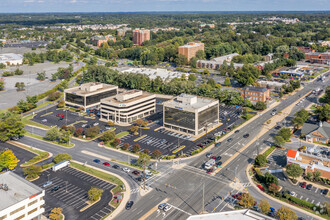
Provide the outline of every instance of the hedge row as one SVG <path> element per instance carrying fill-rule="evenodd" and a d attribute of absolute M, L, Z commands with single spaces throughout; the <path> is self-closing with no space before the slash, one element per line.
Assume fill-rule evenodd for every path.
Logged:
<path fill-rule="evenodd" d="M 275 150 L 276 146 L 271 146 L 269 149 L 264 152 L 264 156 L 266 157 Z"/>
<path fill-rule="evenodd" d="M 291 196 L 290 195 L 288 199 L 293 202 L 296 203 L 296 204 L 310 209 L 313 210 L 313 207 L 316 206 L 312 203 L 308 202 L 304 200 L 302 200 L 298 198 Z"/>
<path fill-rule="evenodd" d="M 192 156 L 199 153 L 203 151 L 203 148 L 198 148 L 200 149 L 194 150 L 195 151 L 191 152 L 191 156 Z"/>
<path fill-rule="evenodd" d="M 42 165 L 42 169 L 46 169 L 53 166 L 54 165 L 56 164 L 54 162 L 50 162 L 52 163 Z"/>
<path fill-rule="evenodd" d="M 24 164 L 25 165 L 30 165 L 35 163 L 43 159 L 46 159 L 49 155 L 49 153 L 47 152 L 43 152 L 41 153 L 38 155 L 37 155 Z"/>

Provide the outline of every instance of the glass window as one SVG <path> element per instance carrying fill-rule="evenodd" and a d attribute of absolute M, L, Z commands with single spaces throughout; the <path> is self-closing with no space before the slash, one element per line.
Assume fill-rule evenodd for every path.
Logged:
<path fill-rule="evenodd" d="M 117 94 L 117 90 L 115 89 L 112 90 L 103 92 L 104 93 L 99 93 L 94 95 L 88 96 L 86 98 L 86 106 L 100 102 L 101 99 L 113 96 Z"/>
<path fill-rule="evenodd" d="M 207 124 L 212 123 L 213 123 L 218 120 L 218 113 L 219 115 L 218 108 L 219 110 L 218 105 L 216 105 L 209 108 L 204 110 L 204 111 L 198 113 L 198 129 L 200 129 L 206 126 Z"/>
<path fill-rule="evenodd" d="M 195 113 L 172 108 L 168 107 L 165 107 L 165 123 L 168 123 L 182 127 L 183 127 L 195 130 Z"/>
<path fill-rule="evenodd" d="M 66 93 L 66 101 L 80 105 L 84 105 L 84 98 L 83 96 L 79 96 L 74 94 L 68 93 Z"/>

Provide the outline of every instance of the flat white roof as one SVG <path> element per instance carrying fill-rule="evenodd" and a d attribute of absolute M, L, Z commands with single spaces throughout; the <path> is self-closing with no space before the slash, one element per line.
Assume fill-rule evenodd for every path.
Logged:
<path fill-rule="evenodd" d="M 142 68 L 130 68 L 126 69 L 120 71 L 123 73 L 126 73 L 124 72 L 130 73 L 143 74 L 147 75 L 150 79 L 154 79 L 158 76 L 164 81 L 170 80 L 174 78 L 181 78 L 182 74 L 183 75 L 187 76 L 187 74 L 185 73 L 170 71 L 169 71 L 166 69 L 156 68 L 158 69 Z"/>
<path fill-rule="evenodd" d="M 205 214 L 197 215 L 193 215 L 187 218 L 187 220 L 239 220 L 275 220 L 275 219 L 268 216 L 252 210 L 247 209 L 244 209 L 240 210 L 228 211 L 222 212 Z"/>
<path fill-rule="evenodd" d="M 20 202 L 36 194 L 40 194 L 43 190 L 43 189 L 34 184 L 27 180 L 10 171 L 0 174 L 0 184 L 6 184 L 8 187 L 8 191 L 6 191 L 2 189 L 0 189 L 0 197 L 2 202 L 0 202 L 0 210 L 3 210 Z"/>
<path fill-rule="evenodd" d="M 8 53 L 4 54 L 0 54 L 0 62 L 5 62 L 10 61 L 21 60 L 23 59 L 23 55 L 19 54 L 11 53 Z"/>

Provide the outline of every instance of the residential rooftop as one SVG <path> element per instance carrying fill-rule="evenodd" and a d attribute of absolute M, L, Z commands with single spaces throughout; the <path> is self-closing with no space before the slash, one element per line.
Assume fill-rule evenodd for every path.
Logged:
<path fill-rule="evenodd" d="M 65 90 L 65 93 L 69 93 L 83 96 L 86 95 L 90 95 L 99 93 L 105 91 L 111 90 L 117 88 L 118 88 L 118 86 L 102 83 L 92 82 L 88 82 L 90 83 L 86 83 L 82 84 L 79 86 L 71 88 Z"/>
<path fill-rule="evenodd" d="M 34 184 L 27 180 L 10 171 L 0 174 L 0 185 L 5 184 L 8 188 L 8 190 L 0 189 L 0 197 L 2 202 L 0 202 L 0 210 L 3 210 L 20 202 L 36 194 L 37 194 L 41 193 L 43 189 Z"/>

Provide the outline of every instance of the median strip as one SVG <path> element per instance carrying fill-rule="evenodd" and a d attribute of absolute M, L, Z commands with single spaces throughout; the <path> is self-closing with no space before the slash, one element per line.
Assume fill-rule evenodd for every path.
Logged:
<path fill-rule="evenodd" d="M 143 135 L 139 137 L 135 139 L 134 138 L 134 142 L 135 142 L 147 136 L 148 135 Z"/>

